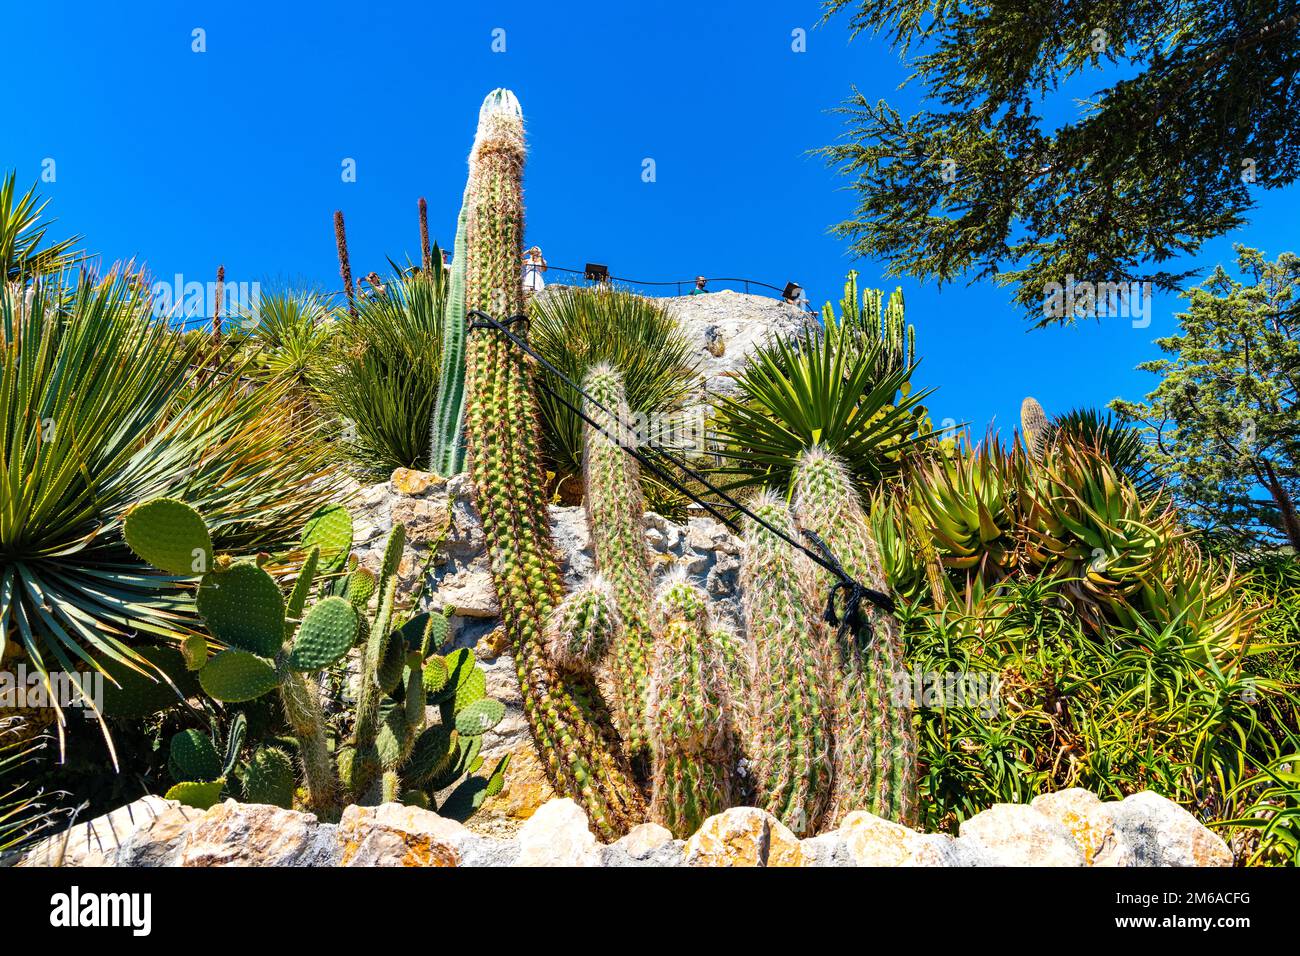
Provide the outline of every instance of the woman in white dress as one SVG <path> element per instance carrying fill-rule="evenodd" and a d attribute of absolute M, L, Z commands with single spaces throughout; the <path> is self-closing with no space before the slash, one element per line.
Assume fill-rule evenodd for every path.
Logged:
<path fill-rule="evenodd" d="M 539 246 L 532 246 L 525 254 L 523 272 L 523 286 L 526 293 L 533 293 L 540 292 L 545 286 L 542 274 L 547 271 L 546 263 Z"/>

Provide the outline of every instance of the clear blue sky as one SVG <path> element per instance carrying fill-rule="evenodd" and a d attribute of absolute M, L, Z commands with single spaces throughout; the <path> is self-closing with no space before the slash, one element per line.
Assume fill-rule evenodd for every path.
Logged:
<path fill-rule="evenodd" d="M 433 237 L 450 245 L 479 103 L 496 85 L 514 89 L 523 103 L 532 152 L 525 180 L 529 242 L 541 244 L 552 264 L 608 263 L 614 273 L 648 279 L 714 274 L 803 283 L 816 305 L 840 296 L 844 273 L 856 267 L 864 284 L 883 285 L 879 263 L 851 260 L 826 228 L 850 214 L 853 197 L 808 149 L 828 143 L 840 133 L 840 119 L 827 113 L 856 85 L 907 112 L 919 91 L 896 89 L 907 71 L 885 44 L 864 36 L 850 43 L 844 19 L 814 30 L 820 7 L 814 0 L 627 3 L 301 3 L 248 2 L 103 4 L 43 0 L 7 8 L 6 75 L 17 84 L 9 117 L 0 127 L 0 169 L 16 168 L 21 184 L 35 182 L 47 157 L 55 160 L 57 180 L 43 186 L 61 232 L 76 232 L 108 260 L 137 257 L 157 275 L 207 281 L 222 262 L 230 280 L 297 280 L 335 288 L 338 280 L 330 216 L 339 207 L 347 217 L 354 272 L 385 271 L 386 257 L 419 256 L 415 199 L 427 196 Z M 1028 333 L 1004 290 L 989 285 L 936 287 L 904 280 L 909 319 L 917 326 L 921 384 L 938 384 L 931 415 L 970 421 L 978 435 L 990 421 L 1008 430 L 1025 394 L 1035 394 L 1050 412 L 1146 393 L 1152 380 L 1133 366 L 1157 354 L 1152 339 L 1171 332 L 1178 299 L 1157 295 L 1150 328 L 1136 330 L 1124 318 Z M 1206 248 L 1193 265 L 1207 269 L 1230 258 L 1233 240 L 1276 253 L 1293 250 L 1300 189 L 1265 193 L 1249 227 Z M 340 164 L 349 156 L 357 163 L 357 182 L 343 183 Z M 206 30 L 207 53 L 191 52 L 193 29 Z M 795 28 L 808 30 L 806 53 L 790 49 Z M 643 159 L 656 161 L 657 182 L 642 182 Z M 505 53 L 491 50 L 496 28 L 505 30 Z"/>

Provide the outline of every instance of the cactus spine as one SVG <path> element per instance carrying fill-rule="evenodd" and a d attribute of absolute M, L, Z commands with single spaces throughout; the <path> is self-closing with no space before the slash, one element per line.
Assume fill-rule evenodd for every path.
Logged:
<path fill-rule="evenodd" d="M 689 837 L 708 817 L 734 805 L 734 782 L 738 753 L 732 698 L 723 651 L 708 618 L 706 596 L 682 576 L 665 582 L 657 606 L 664 622 L 656 645 L 649 694 L 653 763 L 652 818 L 681 838 Z"/>
<path fill-rule="evenodd" d="M 756 521 L 745 523 L 745 555 L 742 586 L 754 659 L 749 750 L 755 761 L 755 783 L 757 804 L 777 816 L 799 836 L 814 834 L 830 800 L 832 781 L 832 719 L 836 704 L 826 688 L 827 667 L 824 629 L 808 599 L 807 585 L 812 572 L 810 560 Z M 788 506 L 769 492 L 759 495 L 751 509 L 766 524 L 793 538 L 794 528 Z"/>
<path fill-rule="evenodd" d="M 1050 427 L 1048 419 L 1042 405 L 1032 397 L 1025 397 L 1021 407 L 1021 422 L 1026 448 L 1035 463 L 1041 463 L 1044 459 L 1049 439 Z"/>
<path fill-rule="evenodd" d="M 565 595 L 561 574 L 550 537 L 541 466 L 540 439 L 530 366 L 498 331 L 481 329 L 470 332 L 466 374 L 466 421 L 472 481 L 493 559 L 493 572 L 505 630 L 513 648 L 525 711 L 542 759 L 557 790 L 580 801 L 598 832 L 614 836 L 645 817 L 643 805 L 625 763 L 596 722 L 599 699 L 593 683 L 558 671 L 545 655 L 543 626 Z M 523 311 L 522 268 L 524 135 L 519 101 L 507 90 L 497 90 L 487 96 L 481 111 L 467 185 L 465 249 L 455 255 L 465 266 L 465 305 L 502 319 Z"/>
<path fill-rule="evenodd" d="M 583 388 L 593 401 L 586 403 L 586 413 L 601 428 L 584 427 L 584 462 L 587 519 L 598 569 L 611 585 L 621 623 L 613 644 L 612 669 L 619 731 L 634 762 L 642 758 L 647 747 L 646 702 L 649 660 L 654 642 L 651 626 L 651 568 L 642 525 L 645 508 L 637 463 L 619 444 L 630 424 L 622 375 L 604 363 L 589 370 Z"/>
<path fill-rule="evenodd" d="M 916 747 L 909 710 L 893 705 L 895 683 L 905 678 L 902 636 L 893 616 L 872 604 L 863 606 L 875 641 L 866 649 L 849 632 L 833 635 L 836 665 L 835 782 L 829 825 L 836 826 L 848 811 L 863 810 L 905 823 L 913 816 L 912 796 L 916 785 Z M 793 486 L 796 514 L 801 528 L 818 533 L 851 577 L 876 590 L 888 591 L 878 551 L 852 480 L 842 462 L 816 446 L 804 452 L 795 470 Z M 827 571 L 814 577 L 815 593 L 823 594 L 834 583 Z"/>
<path fill-rule="evenodd" d="M 438 392 L 432 424 L 431 447 L 431 470 L 446 477 L 460 473 L 464 466 L 464 440 L 463 433 L 465 409 L 466 317 L 465 292 L 466 262 L 466 230 L 469 196 L 468 187 L 458 217 L 453 250 L 453 260 L 444 317 L 443 347 Z"/>

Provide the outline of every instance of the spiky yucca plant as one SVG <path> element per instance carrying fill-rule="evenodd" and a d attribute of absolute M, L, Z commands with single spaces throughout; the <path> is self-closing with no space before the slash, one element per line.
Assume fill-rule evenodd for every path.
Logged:
<path fill-rule="evenodd" d="M 276 412 L 290 386 L 277 381 L 250 392 L 240 381 L 247 368 L 222 354 L 210 358 L 204 340 L 183 340 L 152 317 L 142 277 L 115 273 L 98 282 L 87 278 L 65 285 L 48 278 L 24 291 L 0 290 L 0 472 L 6 476 L 0 499 L 0 644 L 18 643 L 33 669 L 72 671 L 116 660 L 154 675 L 157 670 L 136 651 L 140 642 L 177 640 L 188 634 L 192 620 L 177 603 L 176 585 L 131 556 L 121 538 L 122 515 L 135 500 L 181 492 L 209 513 L 214 534 L 223 547 L 257 551 L 285 544 L 318 505 L 324 455 L 303 428 L 293 429 Z M 202 384 L 194 379 L 197 368 L 205 369 Z"/>
<path fill-rule="evenodd" d="M 426 468 L 430 452 L 429 420 L 433 412 L 440 377 L 446 283 L 445 274 L 438 263 L 431 274 L 394 274 L 385 284 L 386 292 L 359 299 L 355 316 L 341 314 L 324 355 L 311 376 L 314 397 L 343 440 L 339 446 L 360 472 L 371 477 L 388 476 L 396 467 Z"/>
<path fill-rule="evenodd" d="M 884 345 L 877 341 L 862 345 L 837 336 L 806 333 L 791 341 L 777 338 L 750 354 L 736 379 L 738 398 L 723 396 L 717 409 L 714 438 L 725 463 L 718 471 L 730 478 L 730 487 L 761 486 L 787 488 L 800 453 L 817 444 L 841 457 L 859 483 L 869 486 L 899 470 L 908 449 L 926 439 L 917 431 L 924 416 L 923 402 L 930 390 L 911 391 L 909 383 L 914 366 L 893 367 Z"/>

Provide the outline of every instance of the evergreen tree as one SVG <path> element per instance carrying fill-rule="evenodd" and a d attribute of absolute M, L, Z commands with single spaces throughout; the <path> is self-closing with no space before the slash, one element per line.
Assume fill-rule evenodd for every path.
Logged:
<path fill-rule="evenodd" d="M 1300 82 L 1300 0 L 1018 0 L 1014 2 L 940 3 L 933 0 L 826 0 L 826 18 L 851 7 L 851 30 L 882 34 L 904 53 L 921 48 L 911 62 L 926 99 L 910 118 L 857 92 L 839 111 L 849 118 L 845 139 L 820 152 L 851 180 L 858 197 L 854 218 L 835 227 L 859 255 L 885 259 L 890 275 L 938 279 L 991 277 L 1015 288 L 1014 299 L 1039 326 L 1072 318 L 1045 314 L 1044 299 L 1050 283 L 1151 281 L 1153 289 L 1177 290 L 1189 276 L 1159 266 L 1243 224 L 1258 192 L 1292 183 L 1300 166 Z M 1093 93 L 1074 120 L 1051 128 L 1039 114 L 1066 84 Z"/>
<path fill-rule="evenodd" d="M 1240 282 L 1220 266 L 1205 283 L 1184 293 L 1190 307 L 1177 316 L 1181 333 L 1155 343 L 1171 357 L 1145 363 L 1138 368 L 1161 375 L 1160 383 L 1143 404 L 1116 400 L 1111 406 L 1122 416 L 1145 423 L 1153 462 L 1168 476 L 1192 519 L 1240 547 L 1285 542 L 1300 553 L 1300 519 L 1297 514 L 1300 486 L 1300 301 L 1300 257 L 1288 253 L 1269 263 L 1259 251 L 1238 245 L 1238 268 L 1249 280 Z"/>

